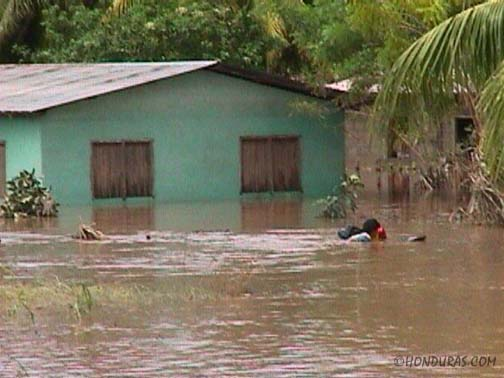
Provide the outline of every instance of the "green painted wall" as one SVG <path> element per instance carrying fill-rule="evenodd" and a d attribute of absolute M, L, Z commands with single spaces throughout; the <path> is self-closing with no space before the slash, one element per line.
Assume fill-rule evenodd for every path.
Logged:
<path fill-rule="evenodd" d="M 42 177 L 42 163 L 40 126 L 39 121 L 41 117 L 37 116 L 31 117 L 18 117 L 14 118 L 3 116 L 0 119 L 0 140 L 6 142 L 6 170 L 7 178 L 11 178 L 24 169 L 30 170 L 35 168 L 38 177 Z"/>
<path fill-rule="evenodd" d="M 302 184 L 306 196 L 318 196 L 327 193 L 342 174 L 344 165 L 343 115 L 325 102 L 319 102 L 330 107 L 331 113 L 327 114 L 322 127 L 320 119 L 293 112 L 292 103 L 297 100 L 315 101 L 313 98 L 208 71 L 200 71 L 49 110 L 36 119 L 41 128 L 42 168 L 47 183 L 52 185 L 56 198 L 63 204 L 91 203 L 90 172 L 90 140 L 139 139 L 149 138 L 154 141 L 154 169 L 155 173 L 154 192 L 157 201 L 167 201 L 239 198 L 240 180 L 239 137 L 247 135 L 296 134 L 301 135 L 302 161 Z M 14 119 L 16 129 L 25 127 Z M 38 129 L 30 132 L 38 136 Z"/>

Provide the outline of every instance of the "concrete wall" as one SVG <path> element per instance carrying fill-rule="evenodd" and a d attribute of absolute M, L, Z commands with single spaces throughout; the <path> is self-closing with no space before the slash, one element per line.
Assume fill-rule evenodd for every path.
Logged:
<path fill-rule="evenodd" d="M 398 161 L 391 160 L 387 160 L 388 153 L 385 139 L 380 135 L 374 135 L 369 128 L 368 118 L 365 113 L 351 111 L 347 111 L 345 117 L 345 167 L 348 172 L 354 172 L 359 171 L 367 193 L 374 194 L 378 192 L 387 193 L 392 189 L 389 172 L 383 171 L 381 172 L 377 171 L 377 167 L 396 163 L 400 165 Z M 428 156 L 433 156 L 436 152 L 441 153 L 447 153 L 455 151 L 455 114 L 464 114 L 461 112 L 447 115 L 446 120 L 437 131 L 425 136 L 425 142 L 418 147 L 418 151 L 423 155 Z M 411 153 L 411 158 L 415 161 L 415 155 Z M 381 188 L 378 187 L 378 182 L 380 182 Z"/>
<path fill-rule="evenodd" d="M 366 192 L 375 192 L 377 189 L 377 182 L 378 178 L 376 173 L 377 163 L 378 159 L 385 159 L 387 154 L 386 147 L 383 142 L 378 138 L 373 138 L 372 134 L 367 123 L 368 119 L 364 113 L 351 111 L 347 111 L 345 115 L 345 165 L 347 173 L 352 173 L 359 172 Z"/>
<path fill-rule="evenodd" d="M 43 178 L 42 169 L 40 121 L 41 117 L 37 116 L 20 117 L 12 118 L 6 116 L 0 118 L 0 140 L 5 142 L 6 150 L 6 175 L 8 179 L 12 178 L 24 169 L 30 170 L 35 169 L 37 176 Z"/>
<path fill-rule="evenodd" d="M 150 139 L 154 140 L 154 194 L 157 201 L 168 201 L 239 198 L 240 188 L 240 172 L 239 137 L 249 135 L 296 134 L 301 136 L 302 162 L 302 184 L 305 195 L 312 197 L 326 194 L 340 178 L 344 168 L 343 116 L 332 104 L 291 92 L 208 71 L 200 71 L 52 109 L 28 121 L 22 118 L 5 119 L 6 124 L 0 127 L 0 139 L 6 139 L 12 153 L 8 153 L 8 175 L 12 176 L 22 168 L 40 168 L 47 184 L 52 185 L 57 200 L 64 204 L 91 203 L 90 166 L 91 140 Z M 330 110 L 324 120 L 293 111 L 292 104 L 295 100 L 318 101 Z"/>

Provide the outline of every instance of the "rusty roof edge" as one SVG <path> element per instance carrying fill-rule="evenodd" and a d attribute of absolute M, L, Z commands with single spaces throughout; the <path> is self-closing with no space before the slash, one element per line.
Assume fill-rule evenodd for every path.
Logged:
<path fill-rule="evenodd" d="M 218 62 L 218 64 L 207 67 L 205 69 L 210 71 L 219 73 L 251 81 L 259 84 L 266 85 L 302 94 L 324 100 L 332 100 L 342 92 L 323 87 L 320 93 L 314 88 L 305 83 L 288 78 L 284 76 L 269 73 L 252 69 L 240 67 L 239 66 Z"/>
<path fill-rule="evenodd" d="M 9 117 L 27 116 L 25 117 L 36 115 L 45 111 L 45 109 L 43 109 L 39 111 L 0 111 L 0 117 Z"/>

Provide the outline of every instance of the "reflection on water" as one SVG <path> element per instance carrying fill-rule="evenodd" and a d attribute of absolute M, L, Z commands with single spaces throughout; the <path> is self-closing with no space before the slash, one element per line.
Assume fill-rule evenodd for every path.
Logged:
<path fill-rule="evenodd" d="M 140 206 L 133 206 L 129 207 L 123 206 L 118 206 L 116 207 L 97 207 L 93 209 L 92 216 L 92 222 L 97 224 L 105 226 L 111 231 L 116 230 L 125 233 L 131 233 L 135 232 L 139 229 L 145 229 L 149 230 L 154 228 L 155 221 L 154 206 L 148 206 L 144 207 Z"/>
<path fill-rule="evenodd" d="M 299 200 L 291 200 L 277 201 L 265 200 L 263 201 L 243 201 L 241 204 L 241 226 L 242 230 L 257 230 L 272 229 L 280 227 L 287 228 L 295 228 L 302 227 L 303 223 L 303 215 L 302 202 Z"/>
<path fill-rule="evenodd" d="M 0 263 L 10 268 L 17 278 L 58 277 L 61 281 L 84 280 L 103 285 L 116 285 L 127 288 L 141 283 L 154 293 L 203 290 L 216 291 L 247 271 L 247 290 L 240 295 L 191 298 L 174 303 L 152 300 L 149 306 L 133 305 L 127 307 L 101 303 L 76 326 L 76 322 L 50 313 L 44 316 L 36 311 L 37 325 L 0 314 L 0 376 L 119 376 L 124 377 L 180 375 L 205 376 L 286 376 L 301 375 L 359 377 L 407 376 L 499 377 L 504 375 L 504 252 L 501 229 L 449 224 L 446 219 L 453 204 L 433 198 L 404 206 L 365 201 L 354 219 L 357 224 L 372 213 L 385 225 L 390 238 L 386 243 L 351 245 L 336 240 L 335 231 L 343 222 L 334 223 L 318 218 L 312 202 L 295 200 L 183 204 L 144 207 L 88 208 L 64 210 L 60 218 L 44 222 L 2 224 Z M 393 366 L 395 356 L 432 355 L 489 355 L 498 357 L 496 366 L 484 368 L 406 368 Z M 106 243 L 77 243 L 68 237 L 80 222 L 80 216 L 84 222 L 92 222 L 112 236 Z M 400 235 L 427 233 L 427 243 L 401 243 Z M 4 274 L 0 284 L 13 280 Z"/>

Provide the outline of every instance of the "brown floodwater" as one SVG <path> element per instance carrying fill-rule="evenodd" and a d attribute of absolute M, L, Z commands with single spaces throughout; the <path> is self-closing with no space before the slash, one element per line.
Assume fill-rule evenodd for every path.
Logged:
<path fill-rule="evenodd" d="M 0 285 L 23 284 L 45 279 L 129 289 L 141 286 L 137 305 L 131 297 L 126 305 L 119 301 L 98 303 L 79 320 L 60 312 L 34 308 L 34 322 L 22 310 L 10 317 L 0 308 L 0 376 L 75 377 L 244 376 L 305 376 L 372 377 L 399 376 L 504 377 L 504 240 L 501 228 L 451 224 L 446 220 L 454 205 L 446 199 L 432 198 L 400 203 L 365 199 L 353 220 L 358 224 L 370 214 L 378 218 L 386 227 L 389 238 L 385 243 L 348 244 L 337 241 L 336 230 L 346 222 L 331 222 L 317 217 L 313 201 L 286 200 L 151 205 L 64 209 L 57 220 L 5 222 L 0 225 L 0 266 Z M 466 356 L 468 366 L 475 355 L 497 359 L 487 367 L 425 367 L 395 366 L 395 358 Z M 94 223 L 111 237 L 105 242 L 78 243 L 69 237 L 81 221 Z M 409 234 L 427 234 L 426 243 L 404 243 L 400 237 Z M 164 295 L 177 299 L 163 300 Z"/>

